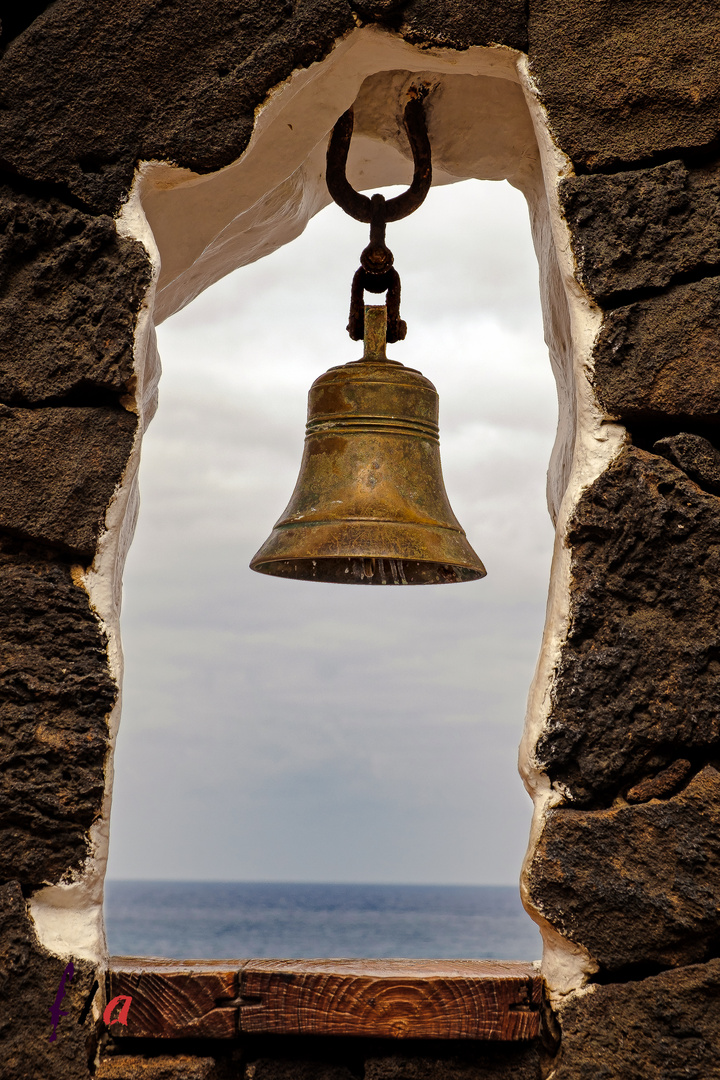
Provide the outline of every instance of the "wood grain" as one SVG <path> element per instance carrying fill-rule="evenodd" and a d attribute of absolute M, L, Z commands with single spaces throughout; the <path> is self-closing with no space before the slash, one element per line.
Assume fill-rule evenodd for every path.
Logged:
<path fill-rule="evenodd" d="M 118 995 L 129 995 L 133 998 L 126 1027 L 117 1023 L 108 1028 L 114 1037 L 141 1037 L 164 1038 L 198 1037 L 228 1039 L 237 1036 L 239 973 L 243 960 L 214 961 L 210 960 L 170 960 L 149 958 L 111 957 L 108 981 L 108 1000 Z"/>
<path fill-rule="evenodd" d="M 538 970 L 531 964 L 493 961 L 332 960 L 249 960 L 240 973 L 240 1032 L 365 1036 L 369 1037 L 507 1040 L 529 1039 L 538 1036 L 542 980 Z"/>

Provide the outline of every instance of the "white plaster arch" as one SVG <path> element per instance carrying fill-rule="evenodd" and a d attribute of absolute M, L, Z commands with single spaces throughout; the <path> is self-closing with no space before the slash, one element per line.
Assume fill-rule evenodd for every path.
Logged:
<path fill-rule="evenodd" d="M 354 103 L 357 123 L 347 172 L 357 189 L 408 183 L 412 171 L 401 118 L 409 85 L 419 79 L 434 86 L 427 105 L 435 184 L 465 179 L 506 179 L 525 193 L 539 265 L 545 335 L 558 387 L 560 419 L 548 475 L 548 502 L 557 531 L 543 644 L 530 694 L 520 758 L 521 772 L 535 805 L 530 854 L 547 808 L 562 798 L 535 764 L 534 747 L 547 717 L 555 667 L 568 624 L 569 554 L 564 542 L 566 522 L 582 490 L 601 473 L 622 445 L 623 428 L 603 423 L 588 381 L 591 350 L 601 319 L 577 283 L 567 228 L 558 210 L 557 185 L 571 165 L 554 144 L 523 54 L 504 47 L 474 47 L 463 51 L 415 48 L 391 32 L 368 26 L 350 31 L 324 60 L 292 74 L 257 110 L 252 138 L 240 159 L 220 171 L 202 176 L 163 162 L 144 162 L 139 167 L 130 197 L 117 220 L 118 232 L 143 242 L 154 266 L 154 279 L 138 322 L 135 348 L 137 383 L 134 405 L 144 430 L 154 411 L 159 371 L 154 326 L 184 306 L 220 277 L 294 239 L 314 214 L 330 201 L 323 177 L 328 135 L 339 115 Z M 42 889 L 30 902 L 40 940 L 54 953 L 105 962 L 105 941 L 102 920 L 102 888 L 108 848 L 112 764 L 109 759 L 104 811 L 92 830 L 93 853 L 83 873 L 68 883 Z M 108 631 L 111 666 L 120 684 L 123 676 L 119 621 L 123 564 L 136 520 L 140 433 L 122 483 L 110 507 L 94 565 L 83 579 L 92 603 Z M 543 968 L 553 993 L 564 994 L 581 986 L 595 966 L 585 952 L 561 938 L 535 915 L 545 940 Z M 111 717 L 111 739 L 114 747 L 120 703 Z"/>

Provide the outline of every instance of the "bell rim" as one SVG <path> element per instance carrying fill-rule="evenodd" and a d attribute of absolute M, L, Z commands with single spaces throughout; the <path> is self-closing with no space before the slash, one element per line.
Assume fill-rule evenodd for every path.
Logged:
<path fill-rule="evenodd" d="M 488 572 L 469 542 L 463 529 L 449 524 L 409 523 L 383 519 L 345 519 L 340 521 L 300 522 L 277 525 L 250 562 L 250 568 L 261 573 L 263 565 L 304 560 L 386 559 L 458 567 L 484 577 Z"/>
<path fill-rule="evenodd" d="M 450 560 L 396 559 L 379 557 L 365 558 L 361 556 L 349 557 L 337 557 L 329 556 L 314 558 L 272 558 L 250 563 L 251 569 L 266 576 L 284 579 L 314 581 L 326 584 L 349 584 L 404 585 L 459 584 L 483 579 L 488 574 L 480 560 L 478 566 L 471 566 Z M 349 575 L 349 566 L 345 567 L 343 575 L 330 576 L 323 574 L 317 575 L 310 567 L 327 567 L 332 564 L 340 568 L 343 564 L 380 563 L 381 581 L 366 580 L 375 577 L 375 571 L 365 576 L 365 582 Z M 426 573 L 419 577 L 409 569 L 413 567 L 421 567 L 426 571 L 434 570 L 437 576 L 433 578 Z M 280 566 L 293 567 L 294 572 L 277 572 Z M 382 569 L 382 563 L 387 563 L 387 569 Z"/>

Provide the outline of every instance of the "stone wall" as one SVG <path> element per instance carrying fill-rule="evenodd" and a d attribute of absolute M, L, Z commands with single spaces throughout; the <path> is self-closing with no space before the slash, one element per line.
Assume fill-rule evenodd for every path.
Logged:
<path fill-rule="evenodd" d="M 554 1078 L 720 1076 L 720 1002 L 717 992 L 719 854 L 717 843 L 719 726 L 718 605 L 718 451 L 717 291 L 719 262 L 717 61 L 720 14 L 712 4 L 600 3 L 582 9 L 563 2 L 530 3 L 530 63 L 556 139 L 574 167 L 560 186 L 561 208 L 570 229 L 579 285 L 603 313 L 589 372 L 598 405 L 607 419 L 627 429 L 621 451 L 570 510 L 564 542 L 572 553 L 567 631 L 554 671 L 547 716 L 533 752 L 534 766 L 548 776 L 553 791 L 526 866 L 529 901 L 554 929 L 589 953 L 590 984 L 584 991 L 554 994 L 561 1038 L 552 1074 Z"/>
<path fill-rule="evenodd" d="M 233 227 L 232 264 L 258 256 L 241 245 L 250 225 L 266 228 L 268 250 L 293 234 L 271 234 L 262 198 L 272 190 L 308 216 L 328 199 L 308 178 L 334 120 L 378 72 L 397 90 L 412 71 L 435 71 L 444 81 L 431 134 L 438 167 L 449 175 L 509 176 L 528 196 L 541 263 L 548 340 L 565 410 L 550 489 L 559 531 L 547 626 L 524 739 L 522 765 L 536 808 L 522 894 L 545 934 L 549 1003 L 543 1048 L 362 1053 L 318 1067 L 319 1049 L 249 1048 L 240 1065 L 249 1080 L 353 1074 L 380 1080 L 547 1076 L 557 1080 L 720 1077 L 720 923 L 718 625 L 720 490 L 718 275 L 720 264 L 720 13 L 712 0 L 602 0 L 580 7 L 572 0 L 295 0 L 129 0 L 123 5 L 57 0 L 3 13 L 0 66 L 0 525 L 2 719 L 0 1053 L 4 1078 L 86 1078 L 94 1072 L 100 997 L 83 1027 L 74 1018 L 105 958 L 100 909 L 121 667 L 118 633 L 119 585 L 136 509 L 135 478 L 140 439 L 154 401 L 153 311 L 169 313 L 230 267 L 172 251 L 179 211 L 205 246 L 211 192 L 241 174 L 254 199 L 214 225 L 211 238 Z M 452 147 L 440 103 L 452 101 L 451 74 L 497 96 L 494 143 L 510 125 L 523 161 L 482 158 L 491 135 L 468 112 L 466 145 Z M 61 1038 L 49 1044 L 48 1010 L 68 957 L 76 966 Z M 273 174 L 279 110 L 296 107 L 302 139 Z M 195 1046 L 161 1075 L 211 1076 Z M 377 143 L 378 180 L 392 180 L 393 163 Z M 326 98 L 313 98 L 309 76 L 325 78 Z M 99 1075 L 120 1076 L 110 1056 Z"/>
<path fill-rule="evenodd" d="M 99 1080 L 260 1080 L 541 1080 L 540 1049 L 535 1043 L 463 1043 L 440 1040 L 394 1042 L 386 1039 L 367 1039 L 275 1036 L 271 1037 L 246 1037 L 241 1045 L 177 1043 L 168 1054 L 168 1049 L 150 1041 L 137 1040 L 129 1053 L 113 1053 L 115 1046 L 104 1057 L 97 1074 Z"/>

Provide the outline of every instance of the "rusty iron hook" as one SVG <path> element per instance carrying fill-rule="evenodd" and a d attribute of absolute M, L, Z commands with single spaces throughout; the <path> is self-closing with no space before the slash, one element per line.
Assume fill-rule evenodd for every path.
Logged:
<path fill-rule="evenodd" d="M 411 185 L 405 192 L 385 202 L 385 223 L 396 221 L 409 215 L 421 205 L 430 189 L 432 177 L 431 150 L 422 100 L 427 92 L 427 87 L 415 88 L 404 110 L 404 124 L 411 148 L 414 162 L 414 173 Z M 333 200 L 347 213 L 358 221 L 370 223 L 372 219 L 372 203 L 370 198 L 356 191 L 347 180 L 346 172 L 347 160 L 354 124 L 354 113 L 351 106 L 338 120 L 333 130 L 328 146 L 326 162 L 326 177 L 328 189 Z"/>

